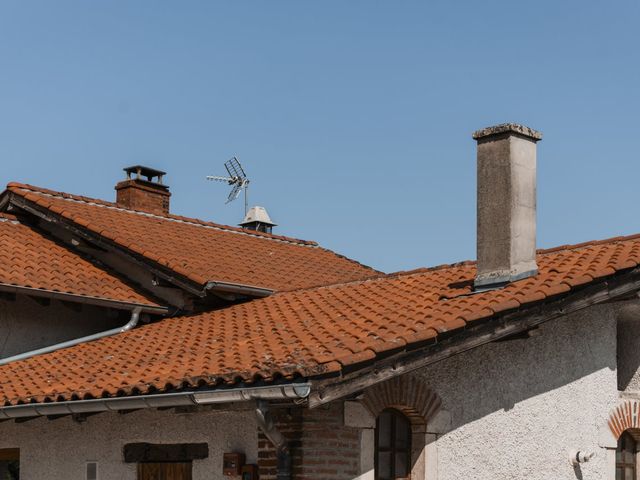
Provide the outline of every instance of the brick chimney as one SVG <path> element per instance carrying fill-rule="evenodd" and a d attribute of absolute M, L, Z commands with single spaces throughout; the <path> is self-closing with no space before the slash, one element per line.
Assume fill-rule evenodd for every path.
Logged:
<path fill-rule="evenodd" d="M 479 289 L 495 287 L 537 274 L 536 253 L 536 144 L 542 137 L 541 133 L 522 125 L 514 124 L 503 124 L 476 131 L 472 136 L 477 142 L 477 274 L 474 285 Z"/>
<path fill-rule="evenodd" d="M 169 187 L 162 183 L 163 176 L 167 173 L 143 166 L 132 166 L 132 167 L 123 168 L 127 175 L 126 179 L 118 183 L 115 187 L 116 193 L 116 201 L 117 205 L 125 208 L 147 212 L 156 214 L 165 215 L 169 213 L 170 194 Z"/>

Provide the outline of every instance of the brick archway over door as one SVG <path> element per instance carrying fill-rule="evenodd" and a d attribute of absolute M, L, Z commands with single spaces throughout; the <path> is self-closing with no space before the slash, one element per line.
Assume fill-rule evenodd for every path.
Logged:
<path fill-rule="evenodd" d="M 362 402 L 375 418 L 386 408 L 394 408 L 404 413 L 413 425 L 425 425 L 441 407 L 441 401 L 438 395 L 419 380 L 410 376 L 404 375 L 387 381 L 367 389 Z"/>
<path fill-rule="evenodd" d="M 615 439 L 619 439 L 623 432 L 629 429 L 635 437 L 640 438 L 640 402 L 635 400 L 625 400 L 611 411 L 608 422 L 609 427 Z"/>

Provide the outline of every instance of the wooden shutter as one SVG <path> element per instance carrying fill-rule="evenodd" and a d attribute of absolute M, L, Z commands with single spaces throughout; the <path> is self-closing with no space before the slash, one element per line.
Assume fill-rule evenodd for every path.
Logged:
<path fill-rule="evenodd" d="M 138 480 L 192 480 L 192 466 L 191 462 L 182 462 L 178 463 L 138 463 Z"/>
<path fill-rule="evenodd" d="M 405 480 L 410 478 L 411 460 L 411 425 L 407 418 L 399 411 L 392 409 L 386 409 L 378 416 L 376 427 L 375 456 L 375 480 Z"/>

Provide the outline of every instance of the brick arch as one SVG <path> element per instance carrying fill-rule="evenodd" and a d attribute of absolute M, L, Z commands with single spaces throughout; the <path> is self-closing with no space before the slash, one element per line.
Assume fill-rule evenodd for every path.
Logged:
<path fill-rule="evenodd" d="M 635 400 L 626 400 L 621 403 L 610 412 L 608 423 L 609 427 L 615 439 L 618 440 L 624 431 L 629 430 L 636 439 L 640 438 L 640 402 Z"/>
<path fill-rule="evenodd" d="M 375 418 L 386 408 L 394 408 L 400 411 L 415 425 L 426 425 L 427 421 L 441 408 L 441 401 L 438 395 L 424 384 L 421 380 L 405 376 L 400 376 L 369 388 L 365 393 L 362 402 Z"/>

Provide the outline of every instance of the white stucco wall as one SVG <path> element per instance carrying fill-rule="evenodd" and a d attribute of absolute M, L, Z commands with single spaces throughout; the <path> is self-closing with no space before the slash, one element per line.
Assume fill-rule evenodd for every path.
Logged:
<path fill-rule="evenodd" d="M 618 398 L 616 370 L 616 328 L 615 317 L 610 307 L 597 307 L 542 325 L 536 337 L 491 344 L 459 355 L 415 373 L 441 396 L 444 407 L 451 415 L 451 428 L 437 439 L 437 467 L 429 480 L 482 479 L 504 480 L 518 478 L 546 480 L 601 480 L 610 478 L 614 471 L 612 456 L 599 446 L 608 415 Z M 579 469 L 574 469 L 567 460 L 570 449 L 597 451 L 597 456 Z"/>
<path fill-rule="evenodd" d="M 118 319 L 117 311 L 113 310 L 109 313 L 107 309 L 88 305 L 81 305 L 79 312 L 63 306 L 58 300 L 52 300 L 49 305 L 44 306 L 24 295 L 16 295 L 15 300 L 8 300 L 0 299 L 0 358 L 4 358 L 9 356 L 102 331 L 122 325 L 128 321 L 130 314 L 124 311 Z"/>
<path fill-rule="evenodd" d="M 222 460 L 224 452 L 245 452 L 247 463 L 257 463 L 257 427 L 252 411 L 225 412 L 213 411 L 185 414 L 177 414 L 170 411 L 144 410 L 127 414 L 105 413 L 89 417 L 85 423 L 79 424 L 66 417 L 54 420 L 38 419 L 20 424 L 10 422 L 0 423 L 0 448 L 19 447 L 21 456 L 21 480 L 64 480 L 85 478 L 85 461 L 98 461 L 99 480 L 136 480 L 136 465 L 123 462 L 123 446 L 128 443 L 144 442 L 149 443 L 209 443 L 209 458 L 193 461 L 193 480 L 219 480 L 225 478 L 222 474 Z"/>

